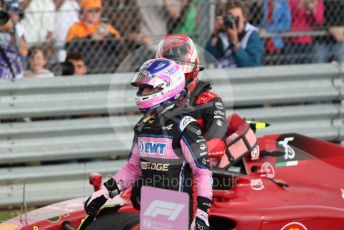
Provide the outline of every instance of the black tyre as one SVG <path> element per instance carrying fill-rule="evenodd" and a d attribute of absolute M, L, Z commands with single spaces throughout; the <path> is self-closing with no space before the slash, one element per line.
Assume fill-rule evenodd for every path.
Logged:
<path fill-rule="evenodd" d="M 129 230 L 136 226 L 138 226 L 139 222 L 139 215 L 132 213 L 108 213 L 110 214 L 106 214 L 99 217 L 86 228 L 86 230 Z"/>

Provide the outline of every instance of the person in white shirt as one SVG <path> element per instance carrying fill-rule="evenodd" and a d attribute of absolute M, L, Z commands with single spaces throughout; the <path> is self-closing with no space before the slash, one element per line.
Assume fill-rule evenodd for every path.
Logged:
<path fill-rule="evenodd" d="M 58 55 L 58 61 L 60 62 L 64 62 L 66 57 L 66 51 L 62 48 L 64 45 L 66 41 L 68 31 L 71 26 L 75 23 L 79 21 L 79 14 L 80 8 L 78 3 L 74 0 L 54 0 L 54 1 L 56 8 L 54 35 L 55 45 L 59 48 Z"/>
<path fill-rule="evenodd" d="M 55 28 L 55 18 L 54 14 L 56 10 L 55 4 L 53 0 L 32 0 L 28 6 L 24 11 L 25 15 L 23 20 L 19 23 L 25 28 L 26 28 L 25 33 L 25 37 L 30 46 L 34 45 L 35 43 L 50 42 L 53 40 L 53 32 Z"/>

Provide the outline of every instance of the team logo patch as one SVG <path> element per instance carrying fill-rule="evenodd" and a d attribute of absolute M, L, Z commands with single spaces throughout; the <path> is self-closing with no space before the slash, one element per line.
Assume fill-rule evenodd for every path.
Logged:
<path fill-rule="evenodd" d="M 188 125 L 192 122 L 196 122 L 196 120 L 190 116 L 185 116 L 181 121 L 179 127 L 180 130 L 183 131 L 187 125 Z"/>
<path fill-rule="evenodd" d="M 170 124 L 170 125 L 162 127 L 162 130 L 171 130 L 173 125 L 174 124 Z"/>
<path fill-rule="evenodd" d="M 290 223 L 289 223 L 280 229 L 283 230 L 307 230 L 307 228 L 305 227 L 306 226 L 298 222 L 292 222 Z"/>

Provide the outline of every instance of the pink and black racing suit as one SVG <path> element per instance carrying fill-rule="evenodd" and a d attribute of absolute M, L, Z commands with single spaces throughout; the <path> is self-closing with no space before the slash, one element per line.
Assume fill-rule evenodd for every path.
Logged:
<path fill-rule="evenodd" d="M 209 168 L 208 152 L 206 142 L 202 135 L 201 128 L 195 119 L 188 115 L 181 109 L 175 108 L 148 120 L 147 116 L 141 119 L 135 127 L 135 135 L 130 156 L 128 161 L 114 177 L 122 191 L 135 183 L 139 183 L 143 185 L 189 193 L 190 197 L 190 217 L 192 213 L 193 201 L 192 191 L 194 177 L 197 181 L 197 200 L 198 206 L 206 203 L 201 199 L 212 200 L 212 174 Z M 137 182 L 138 178 L 141 181 Z"/>

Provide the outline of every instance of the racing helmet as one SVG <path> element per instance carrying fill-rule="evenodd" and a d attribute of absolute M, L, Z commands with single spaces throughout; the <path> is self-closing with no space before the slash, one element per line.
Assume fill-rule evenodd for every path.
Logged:
<path fill-rule="evenodd" d="M 196 84 L 198 76 L 200 69 L 200 63 L 198 54 L 193 42 L 192 39 L 185 35 L 181 34 L 176 34 L 172 35 L 166 35 L 159 44 L 158 49 L 156 55 L 157 58 L 164 58 L 172 60 L 178 63 L 181 67 L 185 75 L 186 85 L 190 92 L 192 91 Z"/>
<path fill-rule="evenodd" d="M 135 75 L 133 80 L 131 84 L 135 87 L 139 88 L 135 98 L 136 103 L 140 111 L 144 113 L 162 107 L 166 107 L 175 103 L 181 98 L 185 95 L 185 79 L 184 74 L 180 66 L 174 61 L 162 58 L 157 58 L 146 61 Z"/>

